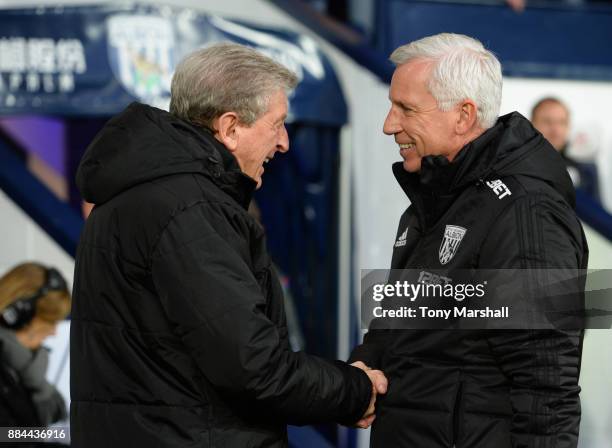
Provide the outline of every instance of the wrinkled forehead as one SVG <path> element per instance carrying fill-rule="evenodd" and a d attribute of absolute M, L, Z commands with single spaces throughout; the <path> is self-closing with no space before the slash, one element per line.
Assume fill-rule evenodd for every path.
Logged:
<path fill-rule="evenodd" d="M 281 89 L 271 95 L 269 99 L 269 105 L 268 110 L 273 111 L 278 114 L 282 114 L 286 115 L 289 107 L 289 102 L 287 94 L 284 89 Z"/>
<path fill-rule="evenodd" d="M 287 93 L 284 89 L 279 89 L 266 96 L 261 97 L 265 102 L 265 110 L 256 118 L 255 122 L 271 122 L 284 121 L 288 115 L 289 105 Z"/>
<path fill-rule="evenodd" d="M 434 65 L 432 60 L 416 59 L 397 66 L 393 74 L 389 92 L 389 97 L 392 102 L 402 98 L 426 95 L 430 95 L 428 84 Z"/>

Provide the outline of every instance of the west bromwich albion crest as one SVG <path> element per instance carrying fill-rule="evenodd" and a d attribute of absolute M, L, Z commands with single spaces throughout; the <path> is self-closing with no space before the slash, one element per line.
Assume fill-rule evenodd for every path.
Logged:
<path fill-rule="evenodd" d="M 444 236 L 439 249 L 439 260 L 442 265 L 447 264 L 454 256 L 466 232 L 466 229 L 462 227 L 454 225 L 446 225 Z"/>
<path fill-rule="evenodd" d="M 146 103 L 166 108 L 169 103 L 171 78 L 175 67 L 175 40 L 173 26 L 169 18 L 145 15 L 117 14 L 109 16 L 107 20 L 109 64 L 116 78 L 124 89 L 139 100 Z"/>

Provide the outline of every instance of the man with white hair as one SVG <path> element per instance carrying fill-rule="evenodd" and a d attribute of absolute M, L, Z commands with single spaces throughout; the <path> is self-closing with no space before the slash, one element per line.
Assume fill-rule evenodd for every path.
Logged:
<path fill-rule="evenodd" d="M 287 115 L 287 92 L 297 84 L 297 77 L 283 66 L 249 47 L 223 42 L 192 53 L 179 64 L 172 80 L 170 113 L 136 102 L 109 122 L 87 149 L 77 172 L 77 183 L 86 201 L 96 204 L 87 220 L 76 257 L 71 333 L 71 433 L 73 447 L 211 447 L 220 448 L 254 447 L 287 448 L 287 424 L 334 422 L 365 427 L 372 423 L 376 393 L 384 393 L 387 382 L 380 371 L 359 369 L 339 361 L 333 362 L 290 350 L 282 289 L 266 249 L 263 229 L 246 210 L 254 192 L 261 184 L 265 161 L 290 149 L 285 123 Z"/>
<path fill-rule="evenodd" d="M 502 88 L 501 63 L 473 37 L 446 33 L 423 38 L 395 50 L 390 57 L 396 66 L 389 91 L 391 106 L 383 126 L 385 134 L 393 135 L 403 161 L 393 165 L 393 173 L 412 203 L 400 219 L 392 260 L 392 269 L 414 269 L 450 278 L 459 270 L 497 269 L 586 268 L 587 246 L 581 226 L 574 212 L 574 191 L 559 153 L 517 112 L 498 118 Z M 579 379 L 582 330 L 437 330 L 433 329 L 399 330 L 372 329 L 350 356 L 355 365 L 383 370 L 389 380 L 389 391 L 377 404 L 377 418 L 372 427 L 371 446 L 377 448 L 399 447 L 422 448 L 454 447 L 461 448 L 576 447 L 580 420 Z"/>

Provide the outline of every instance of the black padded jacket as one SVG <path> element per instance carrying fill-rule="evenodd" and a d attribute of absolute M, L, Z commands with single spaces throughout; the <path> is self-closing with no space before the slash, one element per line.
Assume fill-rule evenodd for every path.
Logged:
<path fill-rule="evenodd" d="M 528 448 L 576 448 L 580 420 L 579 377 L 583 332 L 579 330 L 372 330 L 353 352 L 351 358 L 383 370 L 389 378 L 389 392 L 377 400 L 377 418 L 373 425 L 371 446 L 377 448 Z M 404 171 L 400 162 L 393 166 L 394 175 L 412 202 L 401 218 L 392 259 L 392 269 L 430 269 L 439 274 L 459 269 L 493 269 L 586 268 L 588 252 L 582 227 L 574 212 L 574 190 L 561 157 L 524 117 L 516 112 L 499 118 L 497 124 L 461 150 L 452 164 L 442 157 L 423 157 L 421 172 L 415 175 Z M 465 231 L 460 244 L 450 250 L 443 243 L 448 226 L 457 226 Z"/>
<path fill-rule="evenodd" d="M 372 385 L 362 371 L 339 361 L 332 362 L 290 350 L 280 285 L 265 248 L 263 229 L 246 211 L 256 183 L 241 172 L 234 157 L 207 132 L 158 109 L 135 103 L 109 122 L 87 149 L 77 173 L 77 183 L 85 199 L 96 204 L 82 234 L 76 260 L 71 332 L 71 434 L 73 447 L 212 447 L 287 447 L 286 423 L 303 424 L 332 421 L 348 424 L 357 421 L 368 407 Z"/>

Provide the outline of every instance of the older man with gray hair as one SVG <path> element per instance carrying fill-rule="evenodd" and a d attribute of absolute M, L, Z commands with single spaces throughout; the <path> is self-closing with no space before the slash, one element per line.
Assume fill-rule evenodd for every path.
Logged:
<path fill-rule="evenodd" d="M 96 204 L 83 231 L 76 260 L 71 332 L 71 416 L 72 446 L 89 448 L 130 447 L 288 447 L 286 423 L 336 422 L 366 427 L 372 422 L 376 394 L 385 392 L 386 380 L 380 371 L 358 369 L 340 361 L 332 362 L 290 350 L 281 287 L 265 248 L 264 231 L 246 211 L 254 190 L 261 185 L 265 162 L 290 148 L 285 124 L 288 92 L 298 83 L 294 73 L 247 46 L 225 43 L 194 52 L 178 65 L 172 83 L 170 113 L 141 104 L 133 104 L 107 124 L 88 148 L 77 172 L 77 183 L 86 201 Z"/>
<path fill-rule="evenodd" d="M 396 49 L 390 57 L 396 65 L 389 91 L 390 109 L 384 123 L 384 133 L 394 136 L 402 161 L 393 165 L 394 175 L 412 203 L 400 219 L 391 265 L 392 269 L 416 269 L 437 278 L 452 278 L 459 270 L 499 269 L 586 268 L 588 251 L 582 228 L 573 210 L 575 204 L 574 189 L 556 150 L 517 112 L 499 117 L 503 77 L 499 60 L 478 41 L 466 36 L 446 33 L 421 39 Z M 580 417 L 579 379 L 582 339 L 582 330 L 539 329 L 521 330 L 442 330 L 430 329 L 396 330 L 371 329 L 350 357 L 354 365 L 383 370 L 389 380 L 389 392 L 379 400 L 371 440 L 371 447 L 450 448 L 516 448 L 521 447 L 568 448 L 577 446 Z"/>

